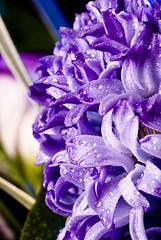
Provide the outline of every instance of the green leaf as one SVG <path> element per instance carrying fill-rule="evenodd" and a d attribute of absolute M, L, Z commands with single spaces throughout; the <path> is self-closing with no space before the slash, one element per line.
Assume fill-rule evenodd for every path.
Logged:
<path fill-rule="evenodd" d="M 30 211 L 29 213 L 21 234 L 20 240 L 32 240 L 30 239 L 37 240 L 55 240 L 59 232 L 59 230 L 63 228 L 65 224 L 65 218 L 52 212 L 46 205 L 45 202 L 45 190 L 43 189 L 42 188 L 33 207 Z"/>

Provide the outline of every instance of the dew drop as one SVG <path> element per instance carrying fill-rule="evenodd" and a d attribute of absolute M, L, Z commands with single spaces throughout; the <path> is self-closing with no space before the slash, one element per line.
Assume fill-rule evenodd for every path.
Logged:
<path fill-rule="evenodd" d="M 106 211 L 107 215 L 111 214 L 110 213 L 110 210 L 108 208 Z"/>
<path fill-rule="evenodd" d="M 155 178 L 157 181 L 159 179 L 159 175 L 156 175 Z"/>
<path fill-rule="evenodd" d="M 78 144 L 83 146 L 86 145 L 86 141 L 84 140 L 79 140 Z"/>
<path fill-rule="evenodd" d="M 139 192 L 137 190 L 136 193 L 137 197 L 139 194 Z"/>
<path fill-rule="evenodd" d="M 105 217 L 102 218 L 102 219 L 105 224 L 107 221 Z"/>
<path fill-rule="evenodd" d="M 102 206 L 102 202 L 100 201 L 98 201 L 96 205 L 96 207 L 101 207 Z"/>
<path fill-rule="evenodd" d="M 80 164 L 81 166 L 85 165 L 86 161 L 85 163 L 85 160 L 81 161 Z"/>

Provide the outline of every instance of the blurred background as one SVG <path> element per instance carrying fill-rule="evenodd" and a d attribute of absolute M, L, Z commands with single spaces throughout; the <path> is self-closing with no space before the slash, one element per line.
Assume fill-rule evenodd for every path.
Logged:
<path fill-rule="evenodd" d="M 14 77 L 3 59 L 0 55 L 0 176 L 4 178 L 32 196 L 35 197 L 40 188 L 42 180 L 42 167 L 38 167 L 34 165 L 35 158 L 39 148 L 38 144 L 32 135 L 32 126 L 38 110 L 30 101 L 21 87 L 18 81 Z M 12 39 L 33 82 L 37 78 L 35 71 L 39 64 L 38 59 L 45 55 L 52 54 L 55 42 L 61 39 L 58 32 L 60 26 L 72 27 L 76 13 L 80 13 L 85 11 L 85 4 L 89 1 L 81 0 L 76 1 L 70 0 L 66 1 L 62 0 L 25 0 L 21 1 L 17 0 L 0 0 L 0 13 L 4 21 Z M 20 233 L 29 211 L 0 188 L 0 240 L 12 240 L 19 239 Z"/>

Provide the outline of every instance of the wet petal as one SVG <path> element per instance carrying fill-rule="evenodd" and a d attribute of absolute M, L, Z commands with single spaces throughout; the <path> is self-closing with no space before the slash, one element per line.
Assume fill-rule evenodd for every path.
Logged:
<path fill-rule="evenodd" d="M 116 152 L 122 153 L 126 155 L 132 156 L 131 155 L 131 154 L 129 150 L 124 146 L 123 145 L 119 140 L 113 131 L 113 126 L 112 115 L 112 111 L 111 111 L 105 115 L 103 119 L 102 126 L 102 136 L 104 141 L 106 145 L 106 146 L 110 146 L 114 149 L 118 151 Z"/>
<path fill-rule="evenodd" d="M 73 205 L 75 201 L 78 196 L 78 191 L 77 187 L 70 182 L 66 181 L 64 178 L 60 177 L 59 177 L 55 184 L 53 186 L 52 181 L 49 185 L 48 183 L 47 191 L 45 199 L 46 204 L 47 204 L 50 209 L 58 214 L 68 216 L 72 214 L 72 211 Z M 73 191 L 68 191 L 71 189 L 73 189 Z"/>
<path fill-rule="evenodd" d="M 153 135 L 148 135 L 141 139 L 140 142 L 140 148 L 146 152 L 158 158 L 161 158 L 161 144 L 160 146 L 161 140 L 161 135 L 159 134 L 151 134 Z"/>
<path fill-rule="evenodd" d="M 92 104 L 98 103 L 102 100 L 104 96 L 110 93 L 121 93 L 123 90 L 122 84 L 120 80 L 118 79 L 98 79 L 100 80 L 96 80 L 84 85 L 77 91 L 77 95 L 81 102 Z"/>
<path fill-rule="evenodd" d="M 103 226 L 102 222 L 98 222 L 89 229 L 84 239 L 85 240 L 101 240 L 103 237 L 103 240 L 105 235 L 105 239 L 107 238 L 108 240 L 108 238 L 112 240 L 119 240 L 121 238 L 123 229 L 117 228 L 119 229 L 112 230 L 108 229 L 108 228 Z"/>
<path fill-rule="evenodd" d="M 79 135 L 72 138 L 67 142 L 67 152 L 70 159 L 74 161 L 78 162 L 78 161 L 81 157 L 82 156 L 94 147 L 97 146 L 99 147 L 100 146 L 104 144 L 102 138 L 98 136 L 86 135 Z"/>
<path fill-rule="evenodd" d="M 98 198 L 95 191 L 96 187 L 95 185 L 96 181 L 97 175 L 89 176 L 89 180 L 87 177 L 86 181 L 86 185 L 88 194 L 87 197 L 89 204 L 89 205 L 98 215 L 102 222 L 104 226 L 108 228 L 112 228 L 113 224 L 114 212 L 119 199 L 121 196 L 118 185 L 120 181 L 125 175 L 126 174 L 122 174 L 116 177 L 104 184 L 103 188 L 102 186 L 101 194 L 98 193 Z"/>
<path fill-rule="evenodd" d="M 50 167 L 53 166 L 57 166 L 61 163 L 69 163 L 69 160 L 66 150 L 62 150 L 64 151 L 58 151 L 60 152 L 56 153 L 52 159 L 52 163 L 51 163 Z"/>
<path fill-rule="evenodd" d="M 151 162 L 149 161 L 148 161 L 142 177 L 138 183 L 137 188 L 138 186 L 138 189 L 147 193 L 154 196 L 161 198 L 161 170 Z"/>
<path fill-rule="evenodd" d="M 105 28 L 106 34 L 107 32 L 108 37 L 120 43 L 125 44 L 126 44 L 125 36 L 124 31 L 124 30 L 121 24 L 118 20 L 112 9 L 108 9 L 108 10 L 103 12 L 103 23 Z"/>
<path fill-rule="evenodd" d="M 86 82 L 94 80 L 98 78 L 98 76 L 95 71 L 88 66 L 84 61 L 76 60 L 73 61 L 74 66 L 78 68 L 80 71 L 82 75 Z"/>
<path fill-rule="evenodd" d="M 148 239 L 145 233 L 144 222 L 143 223 L 144 212 L 143 207 L 139 206 L 131 210 L 130 215 L 130 233 L 133 240 L 148 240 Z"/>
<path fill-rule="evenodd" d="M 90 150 L 81 157 L 80 156 L 79 162 L 80 166 L 85 167 L 89 167 L 112 166 L 121 166 L 127 171 L 129 171 L 133 169 L 134 167 L 134 160 L 129 157 L 128 157 L 125 155 L 117 153 L 114 149 L 108 148 L 105 146 L 100 146 L 98 147 L 94 147 L 94 148 Z"/>
<path fill-rule="evenodd" d="M 143 174 L 144 168 L 144 167 L 140 165 L 136 165 L 136 168 L 129 173 L 125 178 L 121 180 L 119 184 L 119 188 L 123 197 L 127 203 L 133 207 L 133 208 L 142 207 L 146 210 L 149 208 L 149 203 L 145 197 L 138 191 L 135 185 L 136 180 L 139 179 L 140 179 L 142 172 Z"/>
<path fill-rule="evenodd" d="M 121 100 L 117 105 L 114 110 L 112 118 L 113 118 L 114 130 L 115 133 L 117 137 L 126 148 L 128 148 L 135 156 L 139 155 L 137 153 L 137 143 L 139 124 L 139 120 L 138 116 L 136 116 L 134 111 L 126 100 Z"/>
<path fill-rule="evenodd" d="M 91 28 L 89 29 L 84 32 L 81 32 L 79 36 L 79 37 L 83 37 L 90 36 L 99 37 L 105 34 L 105 30 L 103 24 L 103 23 L 100 22 L 96 24 Z"/>
<path fill-rule="evenodd" d="M 160 45 L 161 41 L 161 35 L 159 34 L 153 34 L 151 41 L 145 43 L 149 37 L 149 35 L 141 40 L 141 42 L 136 53 L 132 53 L 127 56 L 123 64 L 122 71 L 122 78 L 125 89 L 130 92 L 134 92 L 138 94 L 143 97 L 149 97 L 153 94 L 157 93 L 160 85 L 161 74 L 160 70 L 161 62 L 161 57 L 160 59 L 161 53 L 161 49 Z M 143 31 L 148 31 L 147 29 Z M 137 43 L 138 45 L 138 40 Z"/>
<path fill-rule="evenodd" d="M 54 196 L 54 192 L 55 191 L 51 190 L 47 192 L 45 196 L 45 202 L 48 207 L 54 212 L 58 214 L 63 216 L 67 216 L 71 215 L 72 212 L 70 208 L 68 212 L 67 209 L 62 209 L 58 206 L 56 205 Z"/>
<path fill-rule="evenodd" d="M 102 37 L 98 38 L 94 41 L 93 41 L 92 45 L 94 49 L 99 50 L 104 52 L 108 52 L 112 54 L 110 55 L 116 55 L 116 59 L 120 59 L 118 58 L 125 56 L 128 50 L 128 47 L 127 47 L 121 43 L 111 39 L 106 35 L 105 35 Z"/>
<path fill-rule="evenodd" d="M 156 94 L 148 99 L 144 100 L 141 105 L 142 109 L 142 113 L 140 115 L 140 119 L 142 123 L 151 128 L 161 132 L 161 96 L 160 94 Z"/>
<path fill-rule="evenodd" d="M 78 187 L 82 189 L 84 189 L 84 178 L 87 173 L 87 170 L 76 166 L 75 165 L 67 164 L 60 164 L 60 173 L 63 178 L 68 181 L 72 183 Z"/>
<path fill-rule="evenodd" d="M 134 14 L 129 14 L 129 13 L 125 11 L 120 11 L 122 12 L 118 13 L 117 18 L 119 22 L 120 22 L 123 27 L 124 34 L 126 41 L 126 45 L 129 47 L 134 36 L 136 31 L 137 31 L 138 27 L 139 24 L 138 19 Z"/>
<path fill-rule="evenodd" d="M 68 113 L 65 118 L 65 122 L 64 122 L 67 127 L 70 127 L 78 122 L 80 118 L 84 115 L 85 111 L 89 108 L 89 106 L 84 104 L 80 104 L 75 106 L 68 112 Z"/>

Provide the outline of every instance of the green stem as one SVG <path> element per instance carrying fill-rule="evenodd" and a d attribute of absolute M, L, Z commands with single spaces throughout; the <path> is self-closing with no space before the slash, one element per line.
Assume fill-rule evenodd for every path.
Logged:
<path fill-rule="evenodd" d="M 17 51 L 6 27 L 1 16 L 0 17 L 0 50 L 2 55 L 6 61 L 8 65 L 14 76 L 22 82 L 26 86 L 24 87 L 28 87 L 31 82 L 29 75 L 27 72 L 25 67 Z"/>
<path fill-rule="evenodd" d="M 23 191 L 11 183 L 4 179 L 5 178 L 0 177 L 0 188 L 9 194 L 15 199 L 19 202 L 25 207 L 26 207 L 29 211 L 35 202 L 35 199 L 28 194 Z"/>

